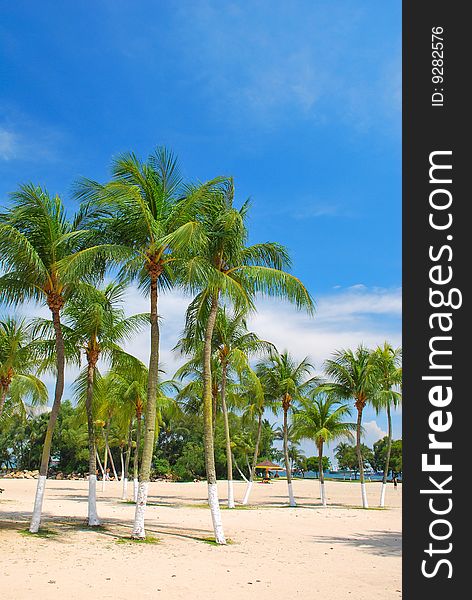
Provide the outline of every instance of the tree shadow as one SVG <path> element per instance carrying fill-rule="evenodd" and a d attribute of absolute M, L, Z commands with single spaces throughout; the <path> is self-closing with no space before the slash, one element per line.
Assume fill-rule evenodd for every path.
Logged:
<path fill-rule="evenodd" d="M 334 544 L 338 543 L 350 546 L 352 546 L 378 556 L 402 557 L 402 534 L 398 531 L 388 531 L 384 530 L 363 534 L 357 533 L 350 537 L 344 537 L 314 536 L 313 538 L 316 542 Z"/>

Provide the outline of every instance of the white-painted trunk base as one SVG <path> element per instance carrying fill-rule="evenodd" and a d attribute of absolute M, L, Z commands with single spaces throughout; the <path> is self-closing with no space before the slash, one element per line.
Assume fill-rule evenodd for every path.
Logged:
<path fill-rule="evenodd" d="M 124 477 L 123 479 L 122 492 L 122 500 L 127 500 L 127 487 L 128 481 L 127 477 Z"/>
<path fill-rule="evenodd" d="M 234 494 L 233 484 L 233 480 L 228 480 L 228 508 L 233 508 L 235 507 Z"/>
<path fill-rule="evenodd" d="M 221 514 L 218 497 L 217 484 L 208 484 L 208 501 L 210 509 L 215 537 L 215 541 L 219 544 L 226 544 L 226 540 L 224 534 L 221 518 Z"/>
<path fill-rule="evenodd" d="M 245 505 L 248 503 L 249 499 L 253 484 L 253 481 L 249 481 L 246 487 L 246 489 L 244 497 L 242 501 L 242 504 Z"/>
<path fill-rule="evenodd" d="M 288 483 L 288 490 L 289 500 L 289 504 L 291 507 L 295 507 L 296 505 L 296 503 L 293 492 L 293 488 L 292 483 Z"/>
<path fill-rule="evenodd" d="M 363 508 L 369 508 L 368 502 L 367 498 L 366 487 L 365 483 L 361 483 L 361 487 L 362 501 Z"/>
<path fill-rule="evenodd" d="M 147 500 L 148 492 L 149 482 L 140 482 L 138 486 L 138 491 L 136 505 L 134 527 L 133 526 L 132 537 L 134 538 L 145 539 L 145 532 L 144 519 Z"/>
<path fill-rule="evenodd" d="M 106 478 L 105 480 L 105 475 L 103 475 L 102 480 L 102 492 L 105 492 L 105 484 Z"/>
<path fill-rule="evenodd" d="M 385 503 L 385 498 L 386 486 L 387 488 L 386 483 L 382 483 L 381 489 L 380 500 L 380 507 L 384 507 Z"/>
<path fill-rule="evenodd" d="M 32 517 L 29 530 L 32 533 L 37 533 L 39 530 L 41 519 L 42 507 L 45 489 L 46 481 L 46 476 L 39 476 L 38 481 L 33 511 Z"/>
<path fill-rule="evenodd" d="M 138 479 L 136 478 L 134 479 L 133 480 L 133 498 L 135 503 L 137 502 L 138 496 Z"/>
<path fill-rule="evenodd" d="M 320 494 L 322 505 L 325 506 L 327 505 L 327 499 L 326 494 L 325 485 L 326 484 L 322 483 L 320 485 Z"/>
<path fill-rule="evenodd" d="M 89 475 L 88 505 L 88 526 L 99 526 L 101 523 L 97 513 L 96 502 L 96 484 L 97 482 L 96 475 Z"/>

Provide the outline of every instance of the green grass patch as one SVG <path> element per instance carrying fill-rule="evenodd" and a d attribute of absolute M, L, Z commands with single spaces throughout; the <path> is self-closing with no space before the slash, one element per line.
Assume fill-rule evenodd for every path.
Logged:
<path fill-rule="evenodd" d="M 46 539 L 53 538 L 58 535 L 58 532 L 50 529 L 44 528 L 40 528 L 38 532 L 36 533 L 32 533 L 27 529 L 20 530 L 19 533 L 24 536 L 43 538 Z"/>
<path fill-rule="evenodd" d="M 213 546 L 217 546 L 218 547 L 223 546 L 222 544 L 218 544 L 213 537 L 204 537 L 200 538 L 195 538 L 196 540 Z M 232 545 L 236 543 L 232 539 L 228 539 L 226 541 L 226 545 Z"/>
<path fill-rule="evenodd" d="M 142 539 L 138 539 L 130 537 L 122 538 L 118 538 L 114 541 L 118 544 L 148 544 L 152 545 L 159 544 L 161 540 L 159 538 L 152 536 L 148 536 Z"/>

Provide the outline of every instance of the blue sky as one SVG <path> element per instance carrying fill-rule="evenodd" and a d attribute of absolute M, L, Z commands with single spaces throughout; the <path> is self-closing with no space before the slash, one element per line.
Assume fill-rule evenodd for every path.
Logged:
<path fill-rule="evenodd" d="M 0 78 L 0 191 L 2 203 L 19 182 L 33 180 L 62 195 L 71 211 L 70 184 L 80 175 L 105 180 L 111 157 L 129 149 L 144 157 L 158 144 L 168 145 L 179 155 L 185 176 L 202 180 L 224 174 L 234 176 L 239 200 L 252 197 L 251 239 L 255 241 L 277 240 L 291 249 L 295 273 L 301 277 L 319 303 L 318 317 L 311 323 L 282 306 L 264 302 L 253 327 L 298 354 L 314 356 L 317 368 L 337 345 L 378 344 L 386 338 L 400 344 L 401 239 L 401 1 L 269 1 L 142 1 L 137 3 L 126 0 L 62 3 L 45 0 L 40 3 L 21 1 L 2 3 Z M 168 317 L 168 330 L 162 341 L 169 346 L 180 325 L 179 315 Z M 367 412 L 366 422 L 385 430 L 384 419 Z M 400 415 L 395 416 L 395 433 L 401 435 Z"/>

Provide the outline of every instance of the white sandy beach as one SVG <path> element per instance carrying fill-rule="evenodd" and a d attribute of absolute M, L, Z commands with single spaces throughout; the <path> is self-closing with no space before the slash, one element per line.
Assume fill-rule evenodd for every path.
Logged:
<path fill-rule="evenodd" d="M 388 600 L 401 598 L 401 484 L 396 491 L 389 484 L 386 510 L 359 510 L 359 484 L 327 481 L 329 508 L 320 507 L 318 482 L 313 480 L 295 480 L 294 487 L 298 503 L 297 509 L 286 507 L 286 481 L 254 485 L 250 509 L 222 510 L 225 533 L 232 543 L 222 548 L 205 542 L 212 534 L 209 509 L 205 508 L 206 484 L 155 482 L 150 485 L 150 505 L 147 510 L 147 534 L 160 540 L 155 544 L 138 544 L 127 541 L 135 507 L 120 500 L 121 484 L 110 481 L 104 494 L 98 484 L 99 513 L 106 527 L 102 530 L 88 530 L 85 525 L 87 481 L 47 481 L 42 526 L 56 533 L 47 538 L 25 535 L 32 509 L 36 480 L 0 479 L 0 487 L 5 489 L 0 496 L 0 597 L 5 600 L 60 598 L 70 600 L 90 598 L 124 600 L 129 598 L 202 599 L 245 599 L 323 598 L 327 600 Z M 367 487 L 370 506 L 376 507 L 380 490 L 379 483 L 369 483 Z M 235 482 L 236 500 L 243 498 L 245 483 Z M 226 483 L 219 482 L 220 499 L 226 498 Z"/>

